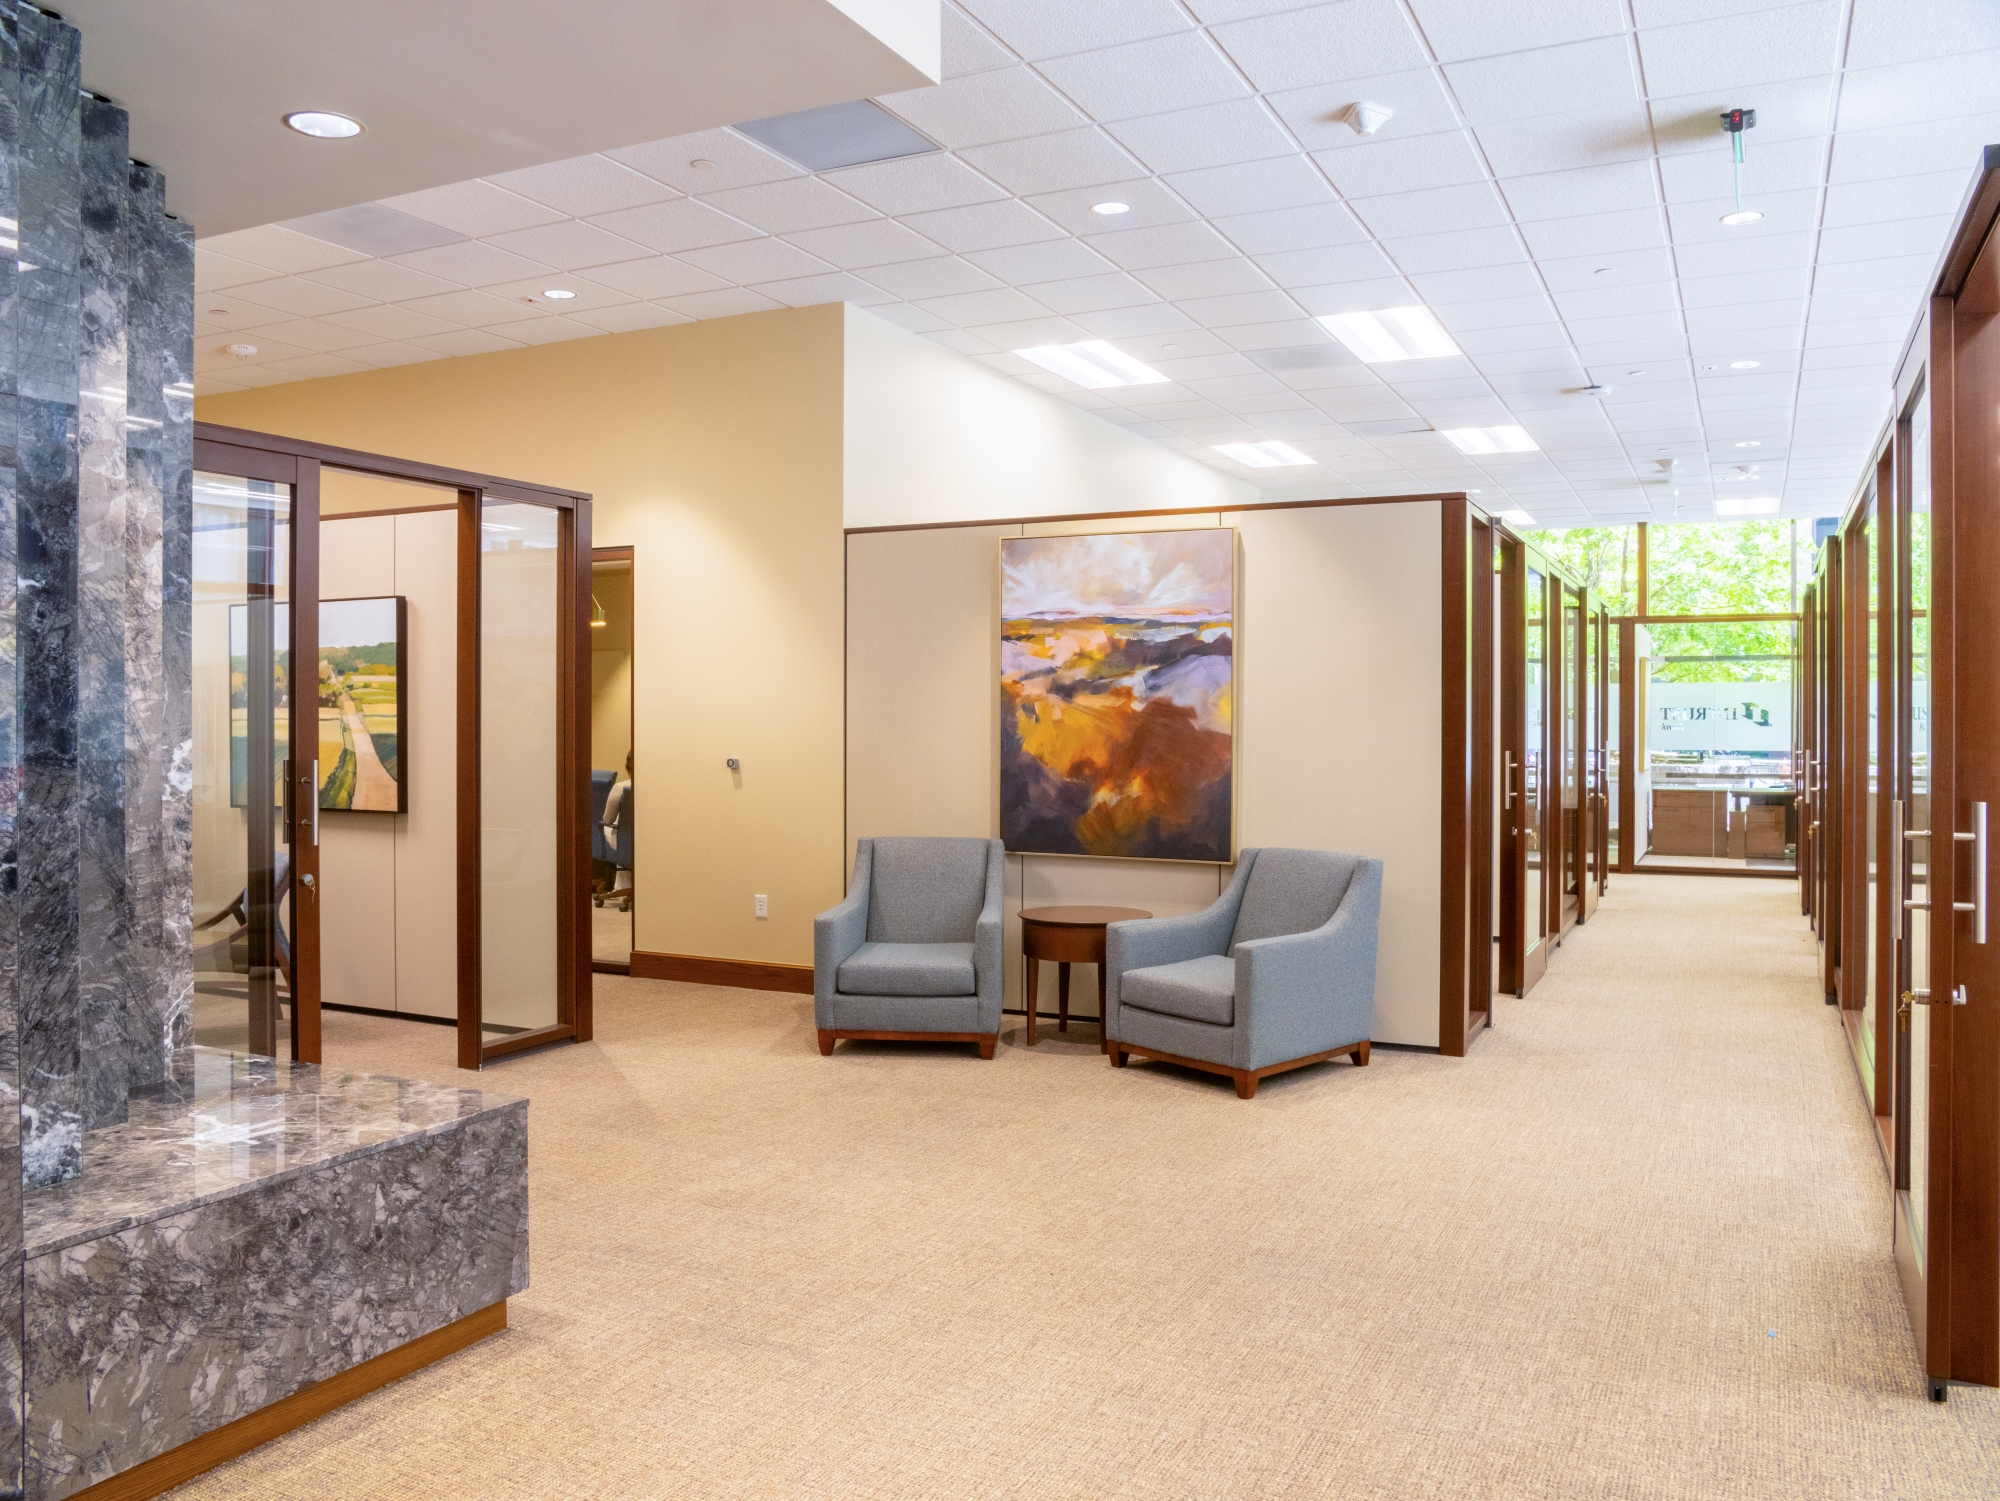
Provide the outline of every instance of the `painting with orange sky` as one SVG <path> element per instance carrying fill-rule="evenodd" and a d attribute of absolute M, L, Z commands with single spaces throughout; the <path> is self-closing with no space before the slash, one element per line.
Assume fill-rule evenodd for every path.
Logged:
<path fill-rule="evenodd" d="M 1235 532 L 1222 528 L 1107 535 L 1007 538 L 1001 540 L 1001 824 L 1005 847 L 1015 852 L 1225 862 L 1233 857 L 1232 801 Z"/>

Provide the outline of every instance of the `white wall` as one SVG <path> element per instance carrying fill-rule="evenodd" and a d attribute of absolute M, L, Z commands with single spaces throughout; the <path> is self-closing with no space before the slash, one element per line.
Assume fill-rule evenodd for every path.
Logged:
<path fill-rule="evenodd" d="M 1435 1047 L 1438 1036 L 1442 715 L 1442 507 L 1421 502 L 861 534 L 848 537 L 847 676 L 847 849 L 857 837 L 897 834 L 997 836 L 999 537 L 1227 525 L 1239 528 L 1243 571 L 1238 606 L 1238 845 L 1320 848 L 1374 856 L 1386 863 L 1374 1040 Z M 1213 900 L 1229 871 L 1217 866 L 1069 857 L 1010 856 L 1007 898 L 1008 1006 L 1020 1005 L 1020 906 L 1085 900 L 1141 907 L 1163 916 L 1193 911 Z M 1095 1015 L 1094 968 L 1077 967 L 1072 1010 Z M 1055 970 L 1043 972 L 1043 1010 L 1053 1012 Z"/>
<path fill-rule="evenodd" d="M 398 747 L 408 813 L 328 812 L 321 813 L 322 1002 L 439 1016 L 456 1015 L 456 514 L 450 510 L 399 515 L 323 518 L 320 531 L 322 599 L 403 594 L 407 602 L 405 725 Z"/>
<path fill-rule="evenodd" d="M 1213 508 L 1256 501 L 1255 488 L 867 313 L 849 306 L 845 311 L 845 525 L 860 527 L 1142 510 Z"/>

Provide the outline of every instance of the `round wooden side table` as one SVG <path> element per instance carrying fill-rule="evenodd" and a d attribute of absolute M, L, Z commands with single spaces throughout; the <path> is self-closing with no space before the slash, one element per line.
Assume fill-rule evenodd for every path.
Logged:
<path fill-rule="evenodd" d="M 1038 980 L 1041 961 L 1047 960 L 1059 963 L 1059 1031 L 1067 1031 L 1069 1023 L 1070 964 L 1095 963 L 1098 967 L 1099 1011 L 1097 1018 L 1079 1017 L 1080 1021 L 1096 1020 L 1102 1030 L 1105 1007 L 1106 926 L 1113 922 L 1151 919 L 1152 912 L 1115 906 L 1078 905 L 1030 908 L 1021 911 L 1023 954 L 1026 962 L 1025 993 L 1027 1046 L 1036 1044 Z"/>

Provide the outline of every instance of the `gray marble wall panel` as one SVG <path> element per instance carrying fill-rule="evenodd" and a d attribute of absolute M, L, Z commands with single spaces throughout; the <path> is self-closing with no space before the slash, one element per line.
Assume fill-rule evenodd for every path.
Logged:
<path fill-rule="evenodd" d="M 168 1045 L 163 1061 L 184 1084 L 193 1013 L 193 768 L 194 764 L 193 633 L 194 227 L 162 215 L 160 279 L 149 301 L 148 313 L 161 363 L 163 419 L 161 446 L 162 502 L 161 711 L 165 727 L 158 751 L 165 759 L 162 829 L 162 956 L 156 978 L 159 1011 L 154 1035 Z"/>
<path fill-rule="evenodd" d="M 527 1285 L 526 1101 L 443 1130 L 396 1141 L 377 1151 L 28 1259 L 26 1347 L 27 1495 L 41 1501 L 57 1499 L 507 1297 Z"/>
<path fill-rule="evenodd" d="M 18 1086 L 17 903 L 16 839 L 19 778 L 16 613 L 16 433 L 15 408 L 17 255 L 0 243 L 0 1493 L 17 1494 L 21 1476 L 21 1334 L 23 1314 L 20 1095 Z M 18 245 L 19 41 L 14 5 L 0 2 L 0 241 L 11 236 Z"/>
<path fill-rule="evenodd" d="M 19 260 L 17 295 L 17 627 L 22 783 L 18 822 L 20 1055 L 23 1173 L 29 1184 L 57 1183 L 79 1172 L 83 1115 L 78 992 L 77 647 L 76 621 L 78 354 L 77 284 L 80 255 L 80 77 L 78 35 L 73 29 L 35 10 L 18 12 L 20 45 Z"/>
<path fill-rule="evenodd" d="M 82 1106 L 85 1130 L 126 1119 L 130 1067 L 127 1019 L 131 991 L 151 982 L 133 963 L 127 883 L 127 608 L 128 586 L 127 435 L 128 122 L 125 111 L 94 98 L 81 103 L 79 311 L 78 530 L 76 558 L 78 938 Z M 148 665 L 136 662 L 131 676 L 144 677 Z"/>

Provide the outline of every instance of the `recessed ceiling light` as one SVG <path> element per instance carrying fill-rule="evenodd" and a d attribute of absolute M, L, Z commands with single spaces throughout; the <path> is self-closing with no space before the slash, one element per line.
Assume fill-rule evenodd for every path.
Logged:
<path fill-rule="evenodd" d="M 1534 518 L 1524 510 L 1516 508 L 1502 510 L 1499 514 L 1502 519 L 1512 525 L 1519 526 L 1530 526 L 1534 524 Z"/>
<path fill-rule="evenodd" d="M 1715 511 L 1718 516 L 1749 516 L 1776 515 L 1781 504 L 1777 497 L 1729 497 L 1718 499 L 1715 503 Z"/>
<path fill-rule="evenodd" d="M 1476 456 L 1502 453 L 1539 451 L 1538 446 L 1520 426 L 1504 426 L 1442 430 L 1442 435 L 1463 453 Z"/>
<path fill-rule="evenodd" d="M 1754 210 L 1740 210 L 1722 216 L 1720 222 L 1725 225 L 1734 226 L 1740 226 L 1760 221 L 1763 217 L 1761 212 Z"/>
<path fill-rule="evenodd" d="M 1261 468 L 1313 465 L 1317 462 L 1281 442 L 1266 442 L 1212 445 L 1214 450 L 1250 467 Z"/>
<path fill-rule="evenodd" d="M 1381 363 L 1412 359 L 1456 356 L 1462 352 L 1427 308 L 1421 306 L 1406 306 L 1370 312 L 1355 312 L 1324 315 L 1316 320 L 1365 363 Z"/>
<path fill-rule="evenodd" d="M 1012 351 L 1018 355 L 1088 389 L 1164 383 L 1170 379 L 1103 341 L 1089 341 L 1075 344 L 1040 346 Z"/>
<path fill-rule="evenodd" d="M 1755 360 L 1740 360 L 1731 363 L 1730 368 L 1734 370 L 1745 370 L 1758 368 L 1762 362 Z"/>
<path fill-rule="evenodd" d="M 566 300 L 573 299 L 577 294 L 572 290 L 556 288 L 551 288 L 544 291 L 543 295 L 547 298 L 554 300 Z"/>
<path fill-rule="evenodd" d="M 1120 215 L 1130 212 L 1130 205 L 1125 203 L 1113 200 L 1108 200 L 1091 205 L 1091 212 L 1099 215 L 1110 216 Z"/>
<path fill-rule="evenodd" d="M 284 116 L 284 123 L 296 132 L 310 137 L 322 139 L 339 139 L 355 137 L 363 133 L 364 128 L 360 122 L 341 114 L 323 111 L 298 111 Z"/>
<path fill-rule="evenodd" d="M 1754 448 L 1762 446 L 1760 440 L 1744 440 L 1734 444 L 1735 448 L 1742 449 Z"/>

